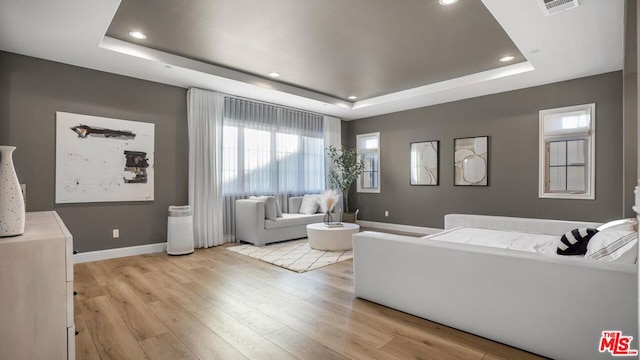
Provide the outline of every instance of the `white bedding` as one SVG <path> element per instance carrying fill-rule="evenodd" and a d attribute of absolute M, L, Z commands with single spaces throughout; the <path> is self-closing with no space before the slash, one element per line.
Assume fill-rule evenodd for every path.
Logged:
<path fill-rule="evenodd" d="M 439 233 L 423 237 L 425 239 L 489 247 L 515 250 L 546 254 L 556 254 L 558 235 L 535 234 L 504 230 L 498 230 L 464 227 L 458 227 Z"/>

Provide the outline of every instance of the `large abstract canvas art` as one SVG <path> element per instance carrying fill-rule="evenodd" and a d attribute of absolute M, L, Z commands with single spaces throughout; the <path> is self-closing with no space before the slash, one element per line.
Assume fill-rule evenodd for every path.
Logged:
<path fill-rule="evenodd" d="M 454 168 L 454 185 L 479 186 L 488 186 L 489 167 L 488 166 L 488 147 L 489 141 L 487 136 L 478 137 L 454 139 L 454 155 L 455 159 Z"/>
<path fill-rule="evenodd" d="M 56 112 L 56 203 L 118 202 L 123 201 L 154 201 L 154 146 L 155 124 L 61 112 Z"/>

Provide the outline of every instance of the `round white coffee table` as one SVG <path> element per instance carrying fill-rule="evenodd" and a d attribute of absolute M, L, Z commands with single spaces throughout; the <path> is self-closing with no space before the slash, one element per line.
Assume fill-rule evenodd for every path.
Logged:
<path fill-rule="evenodd" d="M 315 223 L 306 225 L 309 244 L 311 248 L 319 250 L 334 251 L 343 251 L 352 249 L 352 235 L 359 232 L 359 225 L 351 223 L 343 223 L 343 227 L 326 227 L 324 223 Z"/>

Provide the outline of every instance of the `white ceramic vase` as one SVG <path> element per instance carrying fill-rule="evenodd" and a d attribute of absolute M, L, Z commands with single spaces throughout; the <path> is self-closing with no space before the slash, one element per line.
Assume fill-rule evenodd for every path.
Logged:
<path fill-rule="evenodd" d="M 13 164 L 12 153 L 16 148 L 12 146 L 0 146 L 0 237 L 20 235 L 24 233 L 25 221 L 25 206 L 19 181 Z"/>

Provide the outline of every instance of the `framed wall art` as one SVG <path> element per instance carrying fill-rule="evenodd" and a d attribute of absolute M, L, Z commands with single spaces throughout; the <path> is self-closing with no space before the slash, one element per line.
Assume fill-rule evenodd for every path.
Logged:
<path fill-rule="evenodd" d="M 458 138 L 454 140 L 454 185 L 461 186 L 488 186 L 489 168 L 488 164 L 489 156 L 488 152 L 489 146 L 489 136 L 479 136 L 481 137 Z"/>
<path fill-rule="evenodd" d="M 439 185 L 439 141 L 435 140 L 434 141 L 414 142 L 410 144 L 410 164 L 411 168 L 410 175 L 410 185 L 436 186 Z"/>
<path fill-rule="evenodd" d="M 76 203 L 138 201 L 154 201 L 154 146 L 155 124 L 60 112 L 56 113 L 56 203 Z"/>

